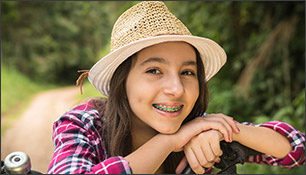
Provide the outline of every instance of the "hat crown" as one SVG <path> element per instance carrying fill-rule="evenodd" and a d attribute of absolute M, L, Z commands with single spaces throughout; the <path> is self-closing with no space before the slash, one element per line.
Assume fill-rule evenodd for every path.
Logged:
<path fill-rule="evenodd" d="M 114 25 L 111 38 L 111 42 L 110 51 L 113 51 L 123 46 L 135 41 L 145 38 L 161 35 L 192 35 L 186 26 L 177 18 L 171 13 L 163 2 L 157 1 L 145 1 L 135 5 L 126 11 L 119 17 Z"/>

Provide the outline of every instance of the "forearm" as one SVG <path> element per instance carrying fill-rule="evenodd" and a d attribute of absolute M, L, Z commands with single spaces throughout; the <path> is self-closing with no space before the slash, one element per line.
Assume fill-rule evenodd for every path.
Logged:
<path fill-rule="evenodd" d="M 155 173 L 165 160 L 169 154 L 173 151 L 172 144 L 170 144 L 169 140 L 166 135 L 158 134 L 136 150 L 124 158 L 129 162 L 129 166 L 130 166 L 134 174 L 151 174 Z"/>
<path fill-rule="evenodd" d="M 274 157 L 281 158 L 285 157 L 291 150 L 292 149 L 290 144 L 287 138 L 279 133 L 269 128 L 263 127 L 259 127 L 251 126 L 240 124 L 238 122 L 237 126 L 238 126 L 240 130 L 240 133 L 236 134 L 237 133 L 233 133 L 233 140 L 238 142 L 248 147 L 263 153 L 274 156 Z"/>

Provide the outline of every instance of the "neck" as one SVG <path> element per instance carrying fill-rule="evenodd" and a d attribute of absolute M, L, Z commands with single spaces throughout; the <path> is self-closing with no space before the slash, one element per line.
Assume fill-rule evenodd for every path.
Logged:
<path fill-rule="evenodd" d="M 137 117 L 134 117 L 134 119 L 132 123 L 132 128 L 131 132 L 132 138 L 132 151 L 134 151 L 136 150 L 151 139 L 159 133 Z M 157 171 L 156 170 L 155 174 L 164 174 L 163 167 L 163 165 L 161 165 Z"/>
<path fill-rule="evenodd" d="M 137 117 L 135 117 L 133 121 L 132 127 L 132 131 L 131 133 L 132 137 L 132 141 L 133 151 L 134 151 L 144 144 L 156 135 L 158 134 L 158 132 L 146 124 Z"/>

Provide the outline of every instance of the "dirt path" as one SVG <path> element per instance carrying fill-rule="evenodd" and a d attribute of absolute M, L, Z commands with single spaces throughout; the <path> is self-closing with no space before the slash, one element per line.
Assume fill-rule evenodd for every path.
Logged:
<path fill-rule="evenodd" d="M 4 160 L 5 156 L 12 152 L 17 151 L 22 151 L 26 153 L 30 156 L 32 165 L 32 169 L 39 171 L 46 174 L 50 161 L 53 154 L 52 131 L 52 125 L 55 120 L 59 117 L 66 111 L 70 109 L 79 102 L 76 100 L 75 96 L 79 93 L 79 89 L 75 87 L 67 87 L 59 89 L 46 91 L 36 95 L 26 111 L 22 115 L 14 124 L 11 128 L 7 130 L 5 134 L 1 139 L 1 160 Z"/>

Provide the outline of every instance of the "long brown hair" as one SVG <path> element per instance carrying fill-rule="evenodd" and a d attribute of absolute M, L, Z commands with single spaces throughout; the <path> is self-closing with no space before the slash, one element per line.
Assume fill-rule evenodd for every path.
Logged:
<path fill-rule="evenodd" d="M 107 153 L 108 156 L 126 156 L 132 152 L 132 138 L 131 133 L 132 119 L 135 115 L 130 108 L 129 103 L 127 98 L 126 89 L 125 85 L 128 74 L 133 65 L 133 60 L 136 56 L 134 53 L 134 55 L 125 60 L 116 70 L 112 77 L 110 83 L 110 87 L 109 96 L 107 100 L 103 99 L 95 99 L 94 103 L 100 112 L 103 124 L 102 131 L 102 135 Z M 205 78 L 205 70 L 198 51 L 194 48 L 196 53 L 197 65 L 197 71 L 199 86 L 199 96 L 192 111 L 186 118 L 183 122 L 183 124 L 199 116 L 203 115 L 207 108 L 208 100 L 208 91 Z M 165 173 L 174 173 L 177 166 L 179 162 L 185 154 L 183 152 L 179 152 L 175 153 L 173 151 L 167 158 L 164 163 L 165 167 Z"/>

